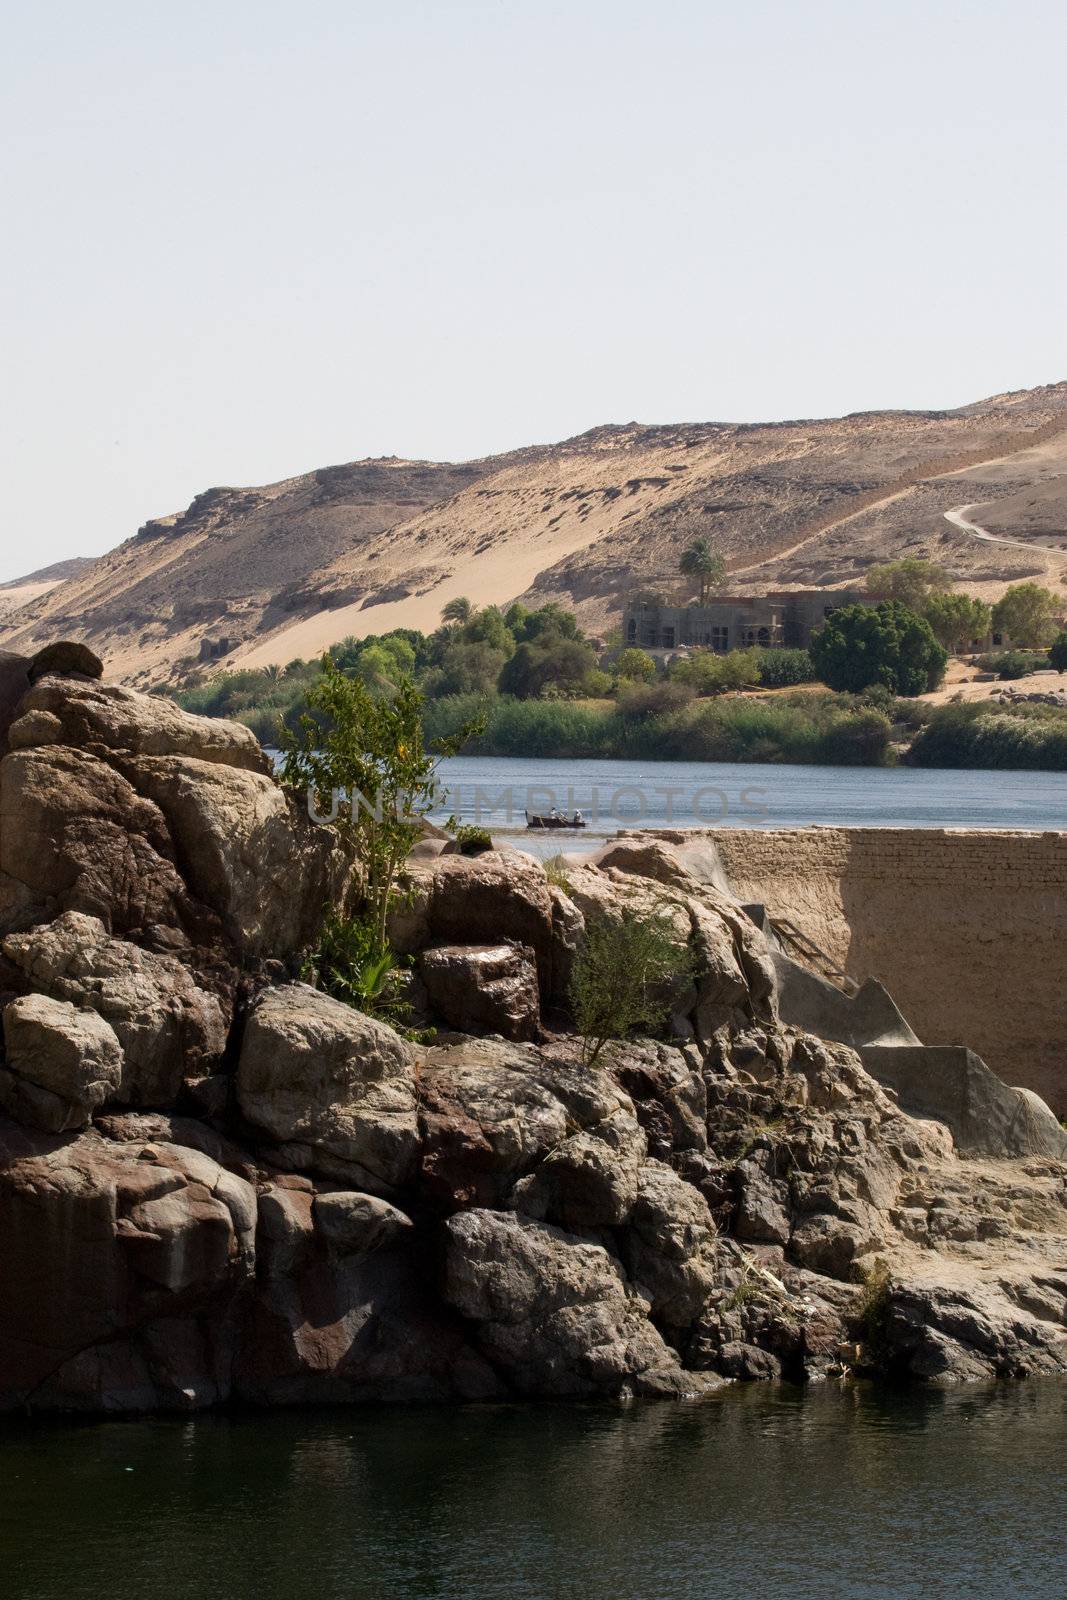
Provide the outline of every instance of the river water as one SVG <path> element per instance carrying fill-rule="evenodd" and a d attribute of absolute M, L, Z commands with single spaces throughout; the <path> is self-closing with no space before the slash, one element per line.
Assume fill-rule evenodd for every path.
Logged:
<path fill-rule="evenodd" d="M 833 1386 L 809 1392 L 752 1384 L 697 1403 L 648 1402 L 628 1407 L 578 1405 L 262 1414 L 68 1425 L 7 1425 L 0 1451 L 0 1533 L 5 1600 L 208 1600 L 573 1600 L 735 1600 L 749 1596 L 793 1600 L 1062 1600 L 1067 1588 L 1063 1527 L 1067 1509 L 1067 1384 L 1046 1382 L 947 1392 Z"/>
<path fill-rule="evenodd" d="M 594 848 L 599 840 L 621 827 L 650 826 L 794 827 L 815 823 L 830 825 L 1067 830 L 1067 774 L 1047 772 L 838 767 L 763 764 L 648 762 L 501 757 L 458 757 L 441 762 L 438 779 L 445 793 L 436 815 L 484 825 L 498 837 L 520 836 L 541 850 Z M 548 812 L 553 806 L 570 816 L 579 807 L 588 821 L 585 830 L 545 836 L 526 835 L 524 811 Z"/>

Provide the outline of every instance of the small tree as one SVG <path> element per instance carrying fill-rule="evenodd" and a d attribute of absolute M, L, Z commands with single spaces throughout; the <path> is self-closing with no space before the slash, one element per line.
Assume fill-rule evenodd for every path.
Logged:
<path fill-rule="evenodd" d="M 972 641 L 984 639 L 991 629 L 991 612 L 989 606 L 983 601 L 958 592 L 936 592 L 928 595 L 921 607 L 921 613 L 929 623 L 936 638 L 948 651 L 964 650 Z"/>
<path fill-rule="evenodd" d="M 652 682 L 656 676 L 656 661 L 644 650 L 634 647 L 623 649 L 615 661 L 615 671 L 620 679 L 631 681 Z"/>
<path fill-rule="evenodd" d="M 462 625 L 472 621 L 476 608 L 467 596 L 459 596 L 448 601 L 442 609 L 441 614 L 442 620 L 446 623 L 457 623 Z"/>
<path fill-rule="evenodd" d="M 824 627 L 813 635 L 809 649 L 818 677 L 833 690 L 859 693 L 874 684 L 882 684 L 898 695 L 915 696 L 935 687 L 943 676 L 948 654 L 934 636 L 929 623 L 898 601 L 885 601 L 875 608 L 860 605 L 846 606 L 831 614 Z"/>
<path fill-rule="evenodd" d="M 305 792 L 321 816 L 329 816 L 352 843 L 366 874 L 365 897 L 372 955 L 387 949 L 386 926 L 401 867 L 420 832 L 421 818 L 433 807 L 437 757 L 455 753 L 476 729 L 467 725 L 451 738 L 437 741 L 433 753 L 423 745 L 422 698 L 409 679 L 403 679 L 390 695 L 373 693 L 362 680 L 345 675 L 327 654 L 322 661 L 322 676 L 307 689 L 307 712 L 300 719 L 298 735 L 282 731 L 284 784 Z"/>
<path fill-rule="evenodd" d="M 638 1026 L 654 1031 L 662 1027 L 669 1012 L 673 989 L 691 972 L 691 957 L 687 947 L 682 947 L 667 915 L 628 913 L 619 920 L 600 918 L 590 920 L 582 947 L 576 959 L 571 982 L 571 1000 L 576 1023 L 583 1040 L 583 1061 L 592 1067 L 609 1041 L 623 1038 Z"/>
<path fill-rule="evenodd" d="M 1057 623 L 1063 612 L 1063 603 L 1050 589 L 1031 581 L 1010 586 L 992 608 L 992 621 L 996 631 L 1008 637 L 1013 644 L 1031 647 L 1043 647 L 1051 642 L 1057 631 Z"/>
<path fill-rule="evenodd" d="M 898 560 L 876 565 L 869 569 L 866 580 L 867 589 L 872 594 L 900 600 L 917 612 L 921 612 L 924 600 L 931 594 L 945 592 L 951 588 L 952 581 L 947 571 L 935 562 L 919 558 L 907 557 Z"/>
<path fill-rule="evenodd" d="M 1049 663 L 1058 672 L 1062 673 L 1067 672 L 1067 631 L 1060 632 L 1049 648 Z"/>
<path fill-rule="evenodd" d="M 705 605 L 712 592 L 721 588 L 725 581 L 726 573 L 725 561 L 721 555 L 714 551 L 706 538 L 700 538 L 692 542 L 682 554 L 679 561 L 679 570 L 686 576 L 697 579 L 700 603 Z"/>

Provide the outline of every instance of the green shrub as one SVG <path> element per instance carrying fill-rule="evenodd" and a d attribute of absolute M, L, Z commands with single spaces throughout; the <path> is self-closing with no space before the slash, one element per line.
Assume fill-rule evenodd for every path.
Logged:
<path fill-rule="evenodd" d="M 984 671 L 994 672 L 1002 679 L 1017 679 L 1048 666 L 1050 658 L 1042 652 L 1013 650 L 1004 652 L 986 654 L 979 658 L 978 664 Z"/>
<path fill-rule="evenodd" d="M 755 653 L 760 685 L 771 688 L 783 688 L 796 686 L 816 680 L 816 675 L 809 651 L 802 649 L 757 649 Z"/>
<path fill-rule="evenodd" d="M 970 703 L 938 708 L 926 726 L 917 734 L 906 757 L 911 764 L 928 767 L 1067 771 L 1067 710 L 1035 704 L 1008 706 Z"/>
<path fill-rule="evenodd" d="M 493 848 L 492 837 L 488 830 L 474 825 L 464 824 L 456 827 L 454 836 L 461 854 L 468 856 L 476 855 Z"/>
<path fill-rule="evenodd" d="M 680 947 L 670 920 L 665 915 L 629 913 L 620 920 L 597 918 L 587 926 L 584 942 L 575 962 L 571 984 L 571 1000 L 575 1021 L 583 1040 L 583 1060 L 591 1067 L 609 1041 L 622 1039 L 639 1027 L 654 1032 L 661 1029 L 669 1013 L 673 993 L 692 971 L 689 949 Z"/>
<path fill-rule="evenodd" d="M 818 677 L 833 690 L 859 692 L 880 683 L 898 695 L 915 696 L 935 687 L 943 678 L 948 654 L 935 637 L 929 623 L 898 600 L 888 600 L 875 607 L 848 605 L 830 614 L 824 626 L 813 635 L 809 649 Z"/>

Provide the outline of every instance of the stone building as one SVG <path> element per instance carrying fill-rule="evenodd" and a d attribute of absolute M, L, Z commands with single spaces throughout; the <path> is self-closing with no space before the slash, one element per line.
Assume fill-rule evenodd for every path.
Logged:
<path fill-rule="evenodd" d="M 772 592 L 762 596 L 716 596 L 704 604 L 675 605 L 639 598 L 628 603 L 623 614 L 623 642 L 651 651 L 671 651 L 694 647 L 711 649 L 720 653 L 754 646 L 768 648 L 806 648 L 813 632 L 839 607 L 860 602 L 873 603 L 866 590 L 858 589 L 813 589 Z"/>

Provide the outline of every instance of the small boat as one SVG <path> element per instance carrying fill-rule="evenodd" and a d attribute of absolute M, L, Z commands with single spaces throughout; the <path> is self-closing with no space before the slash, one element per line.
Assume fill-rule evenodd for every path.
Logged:
<path fill-rule="evenodd" d="M 587 825 L 585 819 L 577 812 L 573 818 L 557 815 L 532 814 L 526 810 L 525 814 L 527 829 L 536 829 L 553 830 L 583 828 Z"/>

